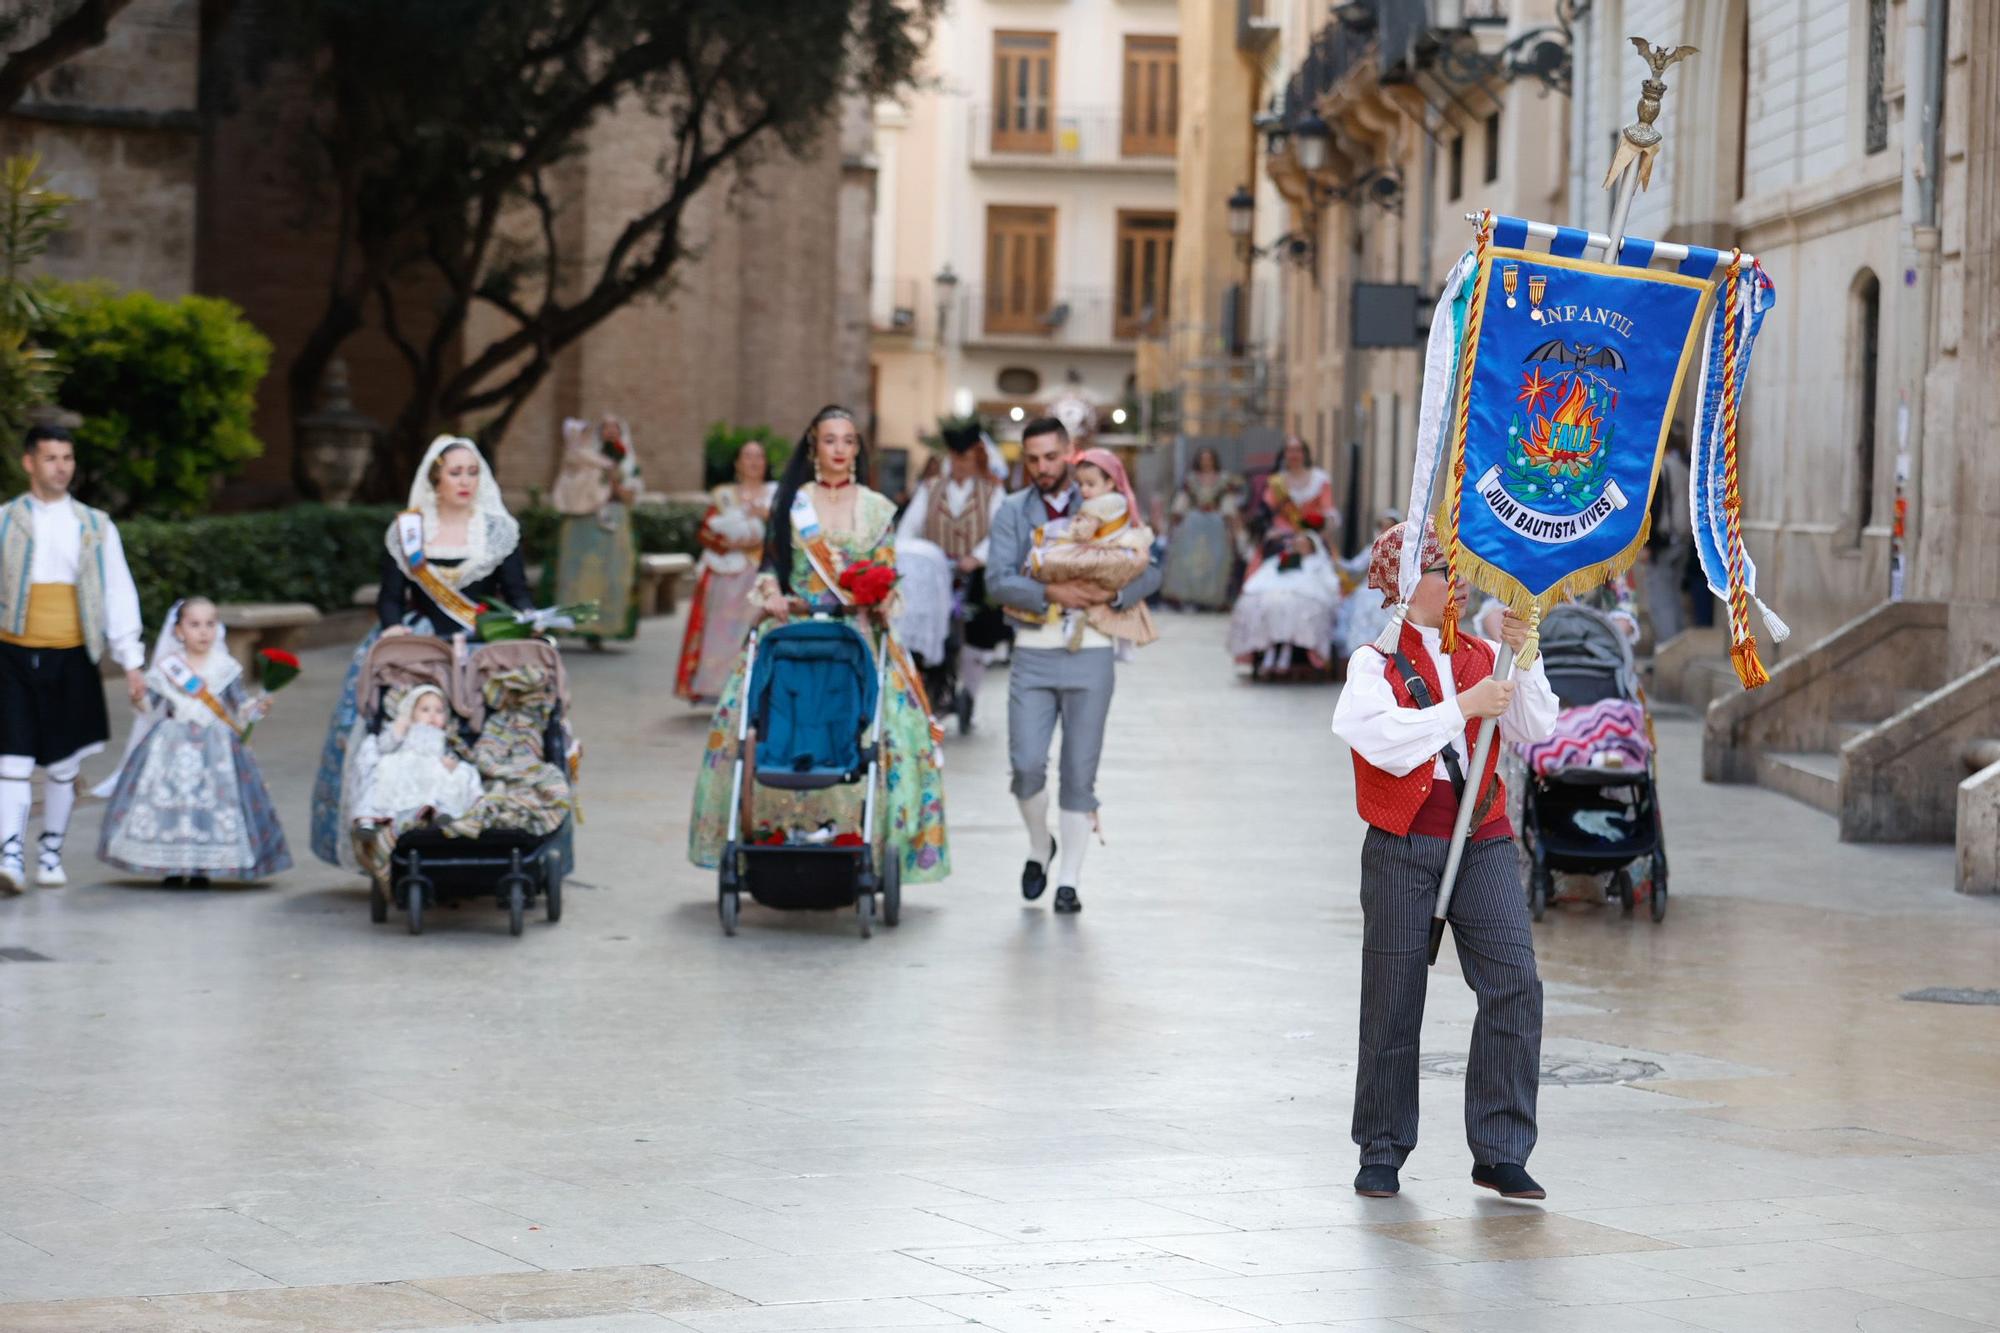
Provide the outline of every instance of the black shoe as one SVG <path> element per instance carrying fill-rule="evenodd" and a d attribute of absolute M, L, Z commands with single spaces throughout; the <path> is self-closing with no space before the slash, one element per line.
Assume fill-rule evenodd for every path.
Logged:
<path fill-rule="evenodd" d="M 1056 840 L 1051 838 L 1049 855 L 1046 862 L 1039 862 L 1031 859 L 1025 863 L 1021 878 L 1021 891 L 1024 898 L 1029 901 L 1037 900 L 1046 891 L 1048 879 L 1048 868 L 1055 858 Z"/>
<path fill-rule="evenodd" d="M 1362 1165 L 1354 1181 L 1355 1192 L 1361 1196 L 1373 1198 L 1393 1198 L 1400 1192 L 1400 1183 L 1397 1168 L 1384 1164 Z"/>
<path fill-rule="evenodd" d="M 1069 886 L 1058 886 L 1053 905 L 1053 911 L 1060 914 L 1070 914 L 1079 913 L 1082 909 L 1076 890 Z"/>
<path fill-rule="evenodd" d="M 168 875 L 161 880 L 162 887 L 175 888 L 185 887 L 187 881 L 185 877 L 180 875 Z"/>
<path fill-rule="evenodd" d="M 1531 1200 L 1546 1199 L 1546 1192 L 1519 1164 L 1501 1163 L 1493 1165 L 1475 1164 L 1472 1170 L 1472 1180 L 1478 1186 L 1496 1191 L 1505 1198 Z"/>
<path fill-rule="evenodd" d="M 188 878 L 187 884 L 190 889 L 207 889 L 211 887 L 211 882 L 208 876 L 202 875 L 193 875 Z"/>

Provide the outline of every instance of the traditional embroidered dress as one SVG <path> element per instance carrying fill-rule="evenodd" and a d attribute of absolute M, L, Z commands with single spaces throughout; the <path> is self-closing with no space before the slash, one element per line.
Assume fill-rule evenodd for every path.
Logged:
<path fill-rule="evenodd" d="M 448 837 L 477 837 L 486 831 L 505 830 L 541 837 L 556 832 L 573 809 L 571 786 L 561 768 L 544 755 L 545 739 L 555 705 L 555 693 L 543 668 L 525 665 L 490 675 L 482 688 L 487 717 L 470 754 L 484 788 L 478 798 L 461 816 L 444 825 Z"/>
<path fill-rule="evenodd" d="M 560 471 L 551 492 L 551 504 L 562 516 L 557 557 L 546 576 L 545 597 L 551 605 L 593 604 L 599 609 L 595 620 L 579 624 L 577 634 L 593 639 L 631 639 L 636 637 L 639 615 L 637 588 L 639 552 L 631 507 L 619 492 L 636 496 L 642 476 L 630 430 L 619 420 L 619 439 L 615 442 L 579 419 L 565 420 Z"/>
<path fill-rule="evenodd" d="M 1369 645 L 1354 652 L 1333 719 L 1333 731 L 1352 747 L 1358 810 L 1368 827 L 1362 852 L 1363 968 L 1353 1136 L 1364 1164 L 1401 1165 L 1417 1141 L 1418 1062 L 1430 921 L 1460 800 L 1474 801 L 1474 832 L 1466 849 L 1448 913 L 1463 972 L 1479 999 L 1466 1080 L 1466 1126 L 1476 1164 L 1524 1164 L 1533 1146 L 1543 1000 L 1502 785 L 1495 772 L 1497 745 L 1480 775 L 1468 773 L 1479 724 L 1460 711 L 1458 696 L 1491 675 L 1500 645 L 1462 633 L 1457 654 L 1442 653 L 1439 629 L 1404 622 L 1394 662 Z M 1521 744 L 1546 736 L 1556 717 L 1557 703 L 1538 662 L 1515 674 L 1516 691 L 1500 726 L 1503 739 Z M 1379 537 L 1369 585 L 1395 597 L 1394 569 L 1400 558 L 1403 525 Z M 1426 554 L 1441 561 L 1434 536 L 1426 532 Z M 1454 767 L 1465 782 L 1463 797 L 1455 789 Z"/>
<path fill-rule="evenodd" d="M 181 607 L 174 605 L 146 673 L 147 708 L 111 786 L 97 850 L 100 859 L 131 874 L 149 878 L 192 877 L 238 880 L 264 879 L 293 865 L 284 835 L 256 761 L 238 731 L 250 701 L 240 671 L 220 636 L 204 659 L 191 658 L 174 635 Z"/>
<path fill-rule="evenodd" d="M 921 651 L 929 664 L 939 663 L 954 615 L 963 620 L 962 643 L 957 662 L 960 687 L 975 701 L 993 653 L 1007 638 L 1007 624 L 1001 609 L 988 601 L 986 568 L 994 516 L 1005 496 L 1004 489 L 985 468 L 969 480 L 945 474 L 919 485 L 897 529 L 898 545 L 941 553 L 949 572 L 944 606 L 926 596 L 926 588 L 936 588 L 936 581 L 911 578 L 901 591 L 913 632 L 936 625 L 940 630 L 934 651 Z M 983 451 L 978 433 L 961 431 L 946 436 L 947 447 L 956 455 Z M 978 564 L 970 571 L 959 569 L 959 561 L 969 558 Z M 934 706 L 947 710 L 955 701 L 934 700 Z"/>
<path fill-rule="evenodd" d="M 1338 531 L 1341 523 L 1340 514 L 1334 503 L 1331 478 L 1324 470 L 1314 467 L 1301 474 L 1275 471 L 1266 478 L 1263 485 L 1261 514 L 1267 522 L 1265 536 L 1287 536 L 1309 531 L 1326 536 Z M 1266 557 L 1262 549 L 1252 553 L 1250 569 L 1253 573 Z"/>
<path fill-rule="evenodd" d="M 695 703 L 712 703 L 719 695 L 760 612 L 750 595 L 757 579 L 775 482 L 755 483 L 748 491 L 734 482 L 714 489 L 697 538 L 705 549 L 697 565 L 698 572 L 676 674 L 674 695 Z"/>
<path fill-rule="evenodd" d="M 1168 601 L 1184 607 L 1219 609 L 1228 606 L 1231 577 L 1236 556 L 1233 537 L 1234 518 L 1239 505 L 1240 483 L 1236 477 L 1220 472 L 1209 474 L 1189 473 L 1175 495 L 1171 509 L 1173 520 L 1164 570 L 1162 593 Z"/>
<path fill-rule="evenodd" d="M 51 886 L 65 882 L 60 854 L 75 801 L 75 781 L 81 760 L 104 749 L 110 732 L 98 662 L 107 654 L 129 671 L 144 664 L 138 597 L 115 526 L 106 515 L 67 497 L 48 504 L 24 494 L 0 508 L 0 890 L 23 887 L 23 839 L 32 797 L 30 784 L 35 766 L 47 769 L 37 881 Z"/>
<path fill-rule="evenodd" d="M 1265 559 L 1251 571 L 1232 611 L 1227 643 L 1231 656 L 1242 660 L 1263 654 L 1265 667 L 1289 667 L 1293 649 L 1303 652 L 1316 666 L 1323 663 L 1332 646 L 1335 623 L 1342 601 L 1341 578 L 1317 532 L 1309 530 L 1270 540 L 1291 541 L 1302 535 L 1312 548 L 1304 555 L 1289 553 Z"/>
<path fill-rule="evenodd" d="M 483 457 L 465 547 L 443 548 L 434 545 L 438 527 L 436 490 L 428 478 L 432 464 L 450 448 L 478 449 L 463 437 L 439 436 L 421 461 L 409 494 L 409 510 L 387 529 L 381 586 L 377 603 L 379 626 L 357 647 L 331 719 L 312 796 L 311 841 L 313 854 L 329 864 L 360 870 L 347 830 L 355 794 L 348 757 L 358 748 L 362 729 L 357 702 L 357 684 L 365 655 L 384 629 L 400 624 L 415 632 L 476 637 L 475 609 L 478 604 L 530 609 L 533 603 L 519 546 L 519 525 L 506 509 L 498 484 Z"/>
<path fill-rule="evenodd" d="M 412 718 L 417 703 L 426 695 L 444 698 L 436 687 L 425 685 L 404 691 L 387 701 L 392 723 L 364 737 L 356 755 L 354 820 L 387 823 L 398 833 L 407 832 L 427 808 L 448 821 L 465 813 L 482 794 L 478 770 L 461 756 L 451 755 L 448 734 L 439 726 L 411 721 L 407 728 L 396 725 Z"/>
<path fill-rule="evenodd" d="M 883 738 L 877 829 L 898 849 L 905 882 L 936 882 L 951 872 L 942 778 L 930 721 L 918 686 L 892 651 L 884 685 Z M 694 794 L 689 841 L 690 861 L 705 868 L 717 866 L 727 835 L 729 810 L 737 795 L 731 782 L 738 707 L 744 684 L 744 654 L 740 653 L 716 707 Z M 861 827 L 864 791 L 860 785 L 796 792 L 759 788 L 756 799 L 757 823 L 781 827 L 816 827 L 830 819 L 843 830 Z M 860 487 L 854 503 L 854 528 L 849 531 L 819 530 L 835 568 L 833 575 L 859 561 L 893 564 L 894 506 L 885 496 Z M 820 522 L 809 503 L 793 513 L 794 540 L 790 585 L 793 595 L 824 604 L 834 599 L 829 584 L 810 556 L 803 525 Z M 853 623 L 871 636 L 883 632 L 858 618 Z"/>

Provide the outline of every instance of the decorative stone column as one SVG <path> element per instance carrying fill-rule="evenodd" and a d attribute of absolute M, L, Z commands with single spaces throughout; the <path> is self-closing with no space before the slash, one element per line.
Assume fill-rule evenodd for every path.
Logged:
<path fill-rule="evenodd" d="M 351 501 L 366 472 L 380 428 L 374 420 L 356 411 L 351 400 L 348 373 L 344 360 L 337 357 L 330 361 L 324 376 L 317 411 L 296 420 L 296 435 L 306 468 L 322 502 L 332 507 L 344 507 Z"/>

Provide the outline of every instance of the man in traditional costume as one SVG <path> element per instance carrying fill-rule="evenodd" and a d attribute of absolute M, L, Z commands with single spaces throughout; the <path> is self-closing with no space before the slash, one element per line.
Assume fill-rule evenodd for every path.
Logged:
<path fill-rule="evenodd" d="M 33 425 L 24 438 L 23 464 L 31 489 L 0 508 L 0 893 L 18 893 L 25 888 L 24 842 L 35 767 L 46 770 L 36 884 L 56 888 L 66 883 L 61 852 L 76 798 L 76 780 L 81 760 L 104 749 L 110 734 L 99 663 L 107 651 L 125 672 L 128 693 L 136 709 L 146 699 L 139 601 L 116 527 L 105 514 L 74 501 L 68 493 L 75 471 L 74 443 L 66 430 Z"/>
<path fill-rule="evenodd" d="M 1419 1043 L 1427 980 L 1429 931 L 1459 802 L 1476 802 L 1448 916 L 1464 976 L 1479 998 L 1466 1074 L 1465 1115 L 1475 1183 L 1512 1199 L 1545 1197 L 1523 1165 L 1534 1145 L 1543 997 L 1495 746 L 1475 786 L 1465 778 L 1480 719 L 1497 716 L 1504 740 L 1523 744 L 1548 736 L 1560 708 L 1538 660 L 1504 681 L 1490 679 L 1501 645 L 1463 632 L 1453 655 L 1441 651 L 1440 629 L 1447 598 L 1464 594 L 1448 587 L 1444 554 L 1426 522 L 1418 584 L 1396 650 L 1387 658 L 1372 645 L 1354 650 L 1332 728 L 1353 750 L 1358 810 L 1368 826 L 1362 853 L 1361 899 L 1364 921 L 1360 1038 L 1352 1132 L 1362 1163 L 1354 1188 L 1365 1197 L 1391 1197 L 1399 1191 L 1399 1168 L 1417 1143 Z M 1367 586 L 1398 601 L 1402 549 L 1410 522 L 1387 529 L 1375 542 Z M 1509 614 L 1500 633 L 1509 651 L 1519 651 L 1530 633 L 1528 623 Z"/>
<path fill-rule="evenodd" d="M 940 548 L 952 563 L 954 587 L 967 611 L 957 663 L 960 699 L 932 701 L 938 707 L 956 706 L 964 727 L 968 728 L 987 665 L 1006 634 L 1002 611 L 987 603 L 985 571 L 994 517 L 1006 495 L 991 475 L 978 426 L 956 428 L 945 433 L 948 463 L 942 476 L 920 483 L 898 526 L 898 540 L 923 539 Z"/>
<path fill-rule="evenodd" d="M 1040 529 L 1075 515 L 1081 502 L 1072 478 L 1069 430 L 1055 418 L 1037 418 L 1024 427 L 1022 457 L 1031 484 L 1001 504 L 993 522 L 987 587 L 1017 624 L 1009 674 L 1009 752 L 1013 789 L 1029 836 L 1030 854 L 1021 878 L 1022 895 L 1032 902 L 1045 892 L 1052 861 L 1057 870 L 1056 912 L 1073 913 L 1082 910 L 1078 893 L 1083 859 L 1098 806 L 1094 786 L 1115 679 L 1113 641 L 1094 628 L 1084 629 L 1080 650 L 1068 652 L 1060 612 L 1107 603 L 1120 611 L 1141 604 L 1160 587 L 1162 573 L 1156 557 L 1144 573 L 1115 594 L 1083 582 L 1042 584 L 1026 572 L 1026 560 Z M 1052 836 L 1048 821 L 1047 762 L 1057 721 L 1062 725 L 1059 840 Z"/>

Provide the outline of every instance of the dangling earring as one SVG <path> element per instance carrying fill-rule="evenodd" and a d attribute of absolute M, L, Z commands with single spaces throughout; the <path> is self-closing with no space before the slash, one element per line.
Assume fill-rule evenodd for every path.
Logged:
<path fill-rule="evenodd" d="M 823 484 L 820 466 L 820 462 L 816 447 L 814 447 L 811 454 L 813 475 L 815 484 Z"/>

